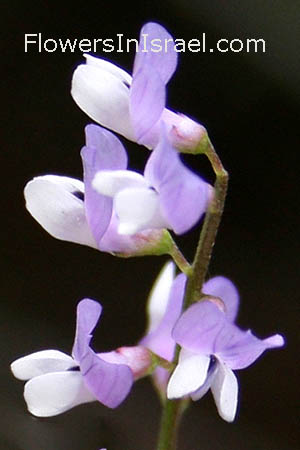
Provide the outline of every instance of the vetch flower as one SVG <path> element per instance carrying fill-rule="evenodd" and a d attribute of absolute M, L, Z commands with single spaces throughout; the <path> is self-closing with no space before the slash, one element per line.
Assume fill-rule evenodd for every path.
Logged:
<path fill-rule="evenodd" d="M 234 324 L 238 308 L 238 294 L 232 283 L 222 277 L 218 277 L 209 281 L 204 288 L 204 292 L 217 298 L 216 302 L 207 299 L 194 304 L 185 311 L 179 319 L 174 328 L 172 334 L 173 338 L 182 348 L 180 353 L 179 362 L 169 381 L 167 393 L 168 398 L 178 398 L 189 394 L 193 400 L 199 400 L 210 388 L 212 392 L 219 414 L 222 418 L 229 422 L 233 421 L 236 413 L 238 398 L 238 383 L 233 371 L 245 368 L 252 364 L 264 351 L 271 348 L 280 347 L 285 343 L 282 336 L 277 334 L 265 339 L 260 339 L 254 336 L 250 330 L 244 331 Z M 217 305 L 219 297 L 225 303 L 225 312 Z"/>
<path fill-rule="evenodd" d="M 148 320 L 148 327 L 145 335 L 139 343 L 139 344 L 148 348 L 161 357 L 171 362 L 174 356 L 175 342 L 171 336 L 171 332 L 180 315 L 183 301 L 186 277 L 183 273 L 175 277 L 175 266 L 173 262 L 168 262 L 162 269 L 154 285 L 150 294 L 147 306 Z M 154 372 L 154 382 L 160 393 L 165 395 L 167 383 L 169 376 L 169 371 L 159 366 Z"/>
<path fill-rule="evenodd" d="M 124 136 L 128 139 L 152 148 L 158 144 L 160 132 L 161 120 L 166 123 L 174 144 L 178 148 L 192 149 L 199 144 L 200 140 L 206 141 L 206 129 L 187 117 L 165 108 L 166 98 L 166 86 L 177 66 L 177 54 L 174 41 L 170 34 L 159 24 L 150 22 L 143 26 L 141 30 L 138 50 L 135 57 L 132 77 L 126 72 L 115 65 L 105 60 L 86 55 L 86 64 L 82 64 L 77 67 L 73 75 L 71 93 L 76 103 L 87 115 L 100 124 Z M 152 45 L 161 43 L 161 48 Z"/>
<path fill-rule="evenodd" d="M 119 220 L 118 233 L 126 235 L 132 235 L 144 230 L 168 228 L 172 230 L 177 234 L 182 234 L 194 226 L 203 214 L 207 205 L 210 189 L 208 184 L 181 163 L 179 154 L 174 150 L 169 141 L 163 126 L 162 127 L 160 140 L 148 159 L 143 176 L 135 172 L 127 170 L 100 170 L 96 175 L 92 183 L 97 192 L 112 198 L 115 212 Z"/>
<path fill-rule="evenodd" d="M 157 252 L 163 237 L 161 230 L 153 230 L 131 236 L 122 236 L 117 232 L 118 220 L 113 210 L 113 200 L 96 192 L 92 186 L 92 181 L 96 173 L 100 170 L 107 170 L 114 171 L 125 170 L 127 166 L 127 154 L 121 142 L 110 132 L 96 125 L 88 125 L 85 130 L 86 134 L 86 146 L 81 150 L 84 172 L 84 182 L 73 178 L 53 175 L 39 176 L 27 183 L 24 192 L 27 209 L 43 228 L 56 238 L 89 246 L 104 251 L 114 253 L 137 254 L 150 252 L 157 247 Z"/>
<path fill-rule="evenodd" d="M 101 314 L 102 308 L 100 304 L 90 299 L 84 299 L 77 305 L 77 320 L 75 340 L 72 353 L 72 357 L 57 350 L 46 350 L 34 353 L 14 361 L 11 365 L 11 369 L 16 378 L 23 380 L 28 380 L 24 389 L 24 397 L 29 410 L 33 415 L 41 417 L 55 416 L 68 410 L 80 404 L 97 400 L 110 408 L 115 408 L 125 399 L 131 388 L 133 381 L 133 373 L 129 366 L 125 364 L 123 355 L 118 358 L 117 353 L 112 357 L 112 352 L 96 354 L 90 347 L 91 333 L 95 327 Z"/>

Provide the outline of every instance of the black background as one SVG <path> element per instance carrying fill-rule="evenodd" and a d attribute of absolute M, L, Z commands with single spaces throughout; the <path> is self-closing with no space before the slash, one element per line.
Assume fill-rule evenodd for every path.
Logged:
<path fill-rule="evenodd" d="M 112 411 L 99 404 L 84 405 L 55 418 L 37 419 L 28 414 L 22 397 L 23 385 L 10 374 L 9 363 L 18 357 L 41 349 L 54 348 L 69 352 L 73 343 L 76 303 L 86 296 L 100 300 L 105 310 L 94 339 L 94 348 L 103 351 L 135 343 L 143 333 L 145 325 L 144 303 L 151 285 L 164 261 L 163 257 L 122 260 L 89 248 L 53 239 L 33 220 L 24 208 L 23 187 L 33 176 L 50 173 L 81 177 L 80 149 L 84 142 L 84 126 L 90 121 L 73 102 L 69 92 L 72 71 L 83 59 L 80 53 L 39 53 L 33 49 L 24 54 L 24 34 L 41 32 L 44 38 L 114 38 L 118 32 L 130 38 L 138 38 L 140 27 L 149 20 L 155 20 L 166 26 L 173 36 L 187 40 L 200 37 L 204 31 L 212 45 L 220 38 L 265 38 L 267 53 L 181 53 L 179 67 L 169 86 L 168 106 L 198 119 L 205 125 L 231 177 L 226 208 L 210 269 L 210 275 L 224 274 L 236 283 L 241 293 L 240 326 L 252 328 L 258 336 L 264 337 L 280 331 L 287 339 L 287 347 L 267 353 L 254 365 L 238 374 L 240 382 L 240 408 L 235 424 L 226 424 L 218 416 L 210 394 L 190 408 L 185 417 L 180 436 L 180 450 L 258 449 L 271 450 L 296 449 L 297 349 L 296 304 L 299 300 L 297 232 L 299 228 L 298 149 L 300 70 L 297 60 L 299 1 L 192 1 L 187 4 L 183 1 L 99 2 L 88 1 L 76 7 L 73 2 L 11 1 L 1 5 L 2 55 L 1 127 L 2 225 L 1 339 L 0 448 L 12 450 L 90 450 L 105 446 L 109 450 L 154 450 L 160 407 L 149 380 L 139 381 L 126 401 L 116 410 Z M 148 155 L 147 151 L 127 142 L 132 167 L 141 170 Z M 111 53 L 104 55 L 130 72 L 134 53 Z M 191 259 L 198 232 L 194 231 L 178 240 L 187 256 Z M 212 180 L 212 175 L 205 159 L 188 157 L 186 162 Z"/>

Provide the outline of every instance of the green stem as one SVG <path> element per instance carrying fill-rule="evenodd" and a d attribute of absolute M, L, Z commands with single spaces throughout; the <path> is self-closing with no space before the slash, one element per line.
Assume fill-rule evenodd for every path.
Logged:
<path fill-rule="evenodd" d="M 183 304 L 182 311 L 186 310 L 194 301 L 198 301 L 203 297 L 202 288 L 208 268 L 217 233 L 222 215 L 227 191 L 228 179 L 228 174 L 223 166 L 209 139 L 207 148 L 205 153 L 209 160 L 216 174 L 216 178 L 211 200 L 207 210 L 191 270 L 189 269 L 188 279 Z M 159 436 L 157 450 L 176 450 L 176 444 L 180 414 L 183 409 L 184 400 L 171 400 L 167 399 L 165 403 L 161 421 L 160 435 Z M 178 361 L 180 346 L 176 344 L 175 356 L 173 362 L 176 365 Z"/>
<path fill-rule="evenodd" d="M 172 258 L 176 264 L 179 269 L 188 276 L 190 276 L 192 272 L 192 267 L 181 252 L 174 241 L 169 251 L 169 254 Z"/>

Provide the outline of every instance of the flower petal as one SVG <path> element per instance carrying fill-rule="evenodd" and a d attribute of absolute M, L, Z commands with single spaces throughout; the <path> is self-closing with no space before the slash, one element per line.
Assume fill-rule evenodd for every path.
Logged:
<path fill-rule="evenodd" d="M 130 90 L 130 115 L 132 124 L 137 142 L 143 143 L 143 138 L 150 130 L 160 118 L 164 109 L 166 101 L 166 90 L 165 85 L 156 69 L 150 64 L 150 63 L 146 63 L 135 73 Z M 147 135 L 147 142 L 149 138 Z"/>
<path fill-rule="evenodd" d="M 210 356 L 196 354 L 182 348 L 179 358 L 179 362 L 169 381 L 167 391 L 167 395 L 168 399 L 177 398 L 190 394 L 195 391 L 201 386 L 203 385 L 206 379 L 210 361 Z"/>
<path fill-rule="evenodd" d="M 38 417 L 46 417 L 58 415 L 80 404 L 97 400 L 95 398 L 85 386 L 83 381 L 83 377 L 79 371 L 69 371 L 67 372 L 55 372 L 42 375 L 31 379 L 25 384 L 24 393 L 24 397 L 29 411 L 34 415 Z"/>
<path fill-rule="evenodd" d="M 171 261 L 166 263 L 160 272 L 151 291 L 148 301 L 147 308 L 148 317 L 149 321 L 147 335 L 156 329 L 163 318 L 167 307 L 172 286 L 174 280 L 175 272 L 175 264 Z"/>
<path fill-rule="evenodd" d="M 84 190 L 83 183 L 75 179 L 66 177 L 50 175 L 35 178 L 26 185 L 24 192 L 26 203 L 26 207 L 31 214 L 44 229 L 55 238 L 90 246 L 96 248 L 98 248 L 90 230 L 85 216 L 85 212 L 83 200 L 78 197 L 77 194 L 83 195 Z"/>
<path fill-rule="evenodd" d="M 109 73 L 110 73 L 121 80 L 126 85 L 130 86 L 132 81 L 132 77 L 125 71 L 116 65 L 112 63 L 101 58 L 95 57 L 89 54 L 85 54 L 83 55 L 86 59 L 86 64 L 92 66 L 97 67 Z"/>
<path fill-rule="evenodd" d="M 81 152 L 84 170 L 85 200 L 84 202 L 86 215 L 90 228 L 99 247 L 102 238 L 110 223 L 112 212 L 112 200 L 107 197 L 100 194 L 93 189 L 92 182 L 96 173 L 100 170 L 115 170 L 126 169 L 127 165 L 127 154 L 121 142 L 110 132 L 96 125 L 88 125 L 85 130 L 86 134 L 86 145 Z"/>
<path fill-rule="evenodd" d="M 119 192 L 124 189 L 130 187 L 145 188 L 149 188 L 143 176 L 136 172 L 128 170 L 100 170 L 95 176 L 92 184 L 94 189 L 101 194 L 106 196 L 113 197 Z"/>
<path fill-rule="evenodd" d="M 175 279 L 172 284 L 165 313 L 162 319 L 158 325 L 140 341 L 139 345 L 143 345 L 159 355 L 160 356 L 166 359 L 171 360 L 173 356 L 175 346 L 175 342 L 171 336 L 171 332 L 181 312 L 182 303 L 184 295 L 186 280 L 186 276 L 183 274 L 179 274 Z"/>
<path fill-rule="evenodd" d="M 203 286 L 203 293 L 211 295 L 220 298 L 224 302 L 226 310 L 225 311 L 227 317 L 231 322 L 235 321 L 237 315 L 239 303 L 239 295 L 237 290 L 233 283 L 228 279 L 222 276 L 217 276 L 207 281 Z"/>
<path fill-rule="evenodd" d="M 170 224 L 175 233 L 181 234 L 187 231 L 196 224 L 205 211 L 208 199 L 208 184 L 186 167 L 181 161 L 179 155 L 168 142 L 164 128 L 161 133 L 161 138 L 159 143 L 152 153 L 147 163 L 145 170 L 145 177 L 151 186 L 152 186 L 159 192 L 161 208 L 164 215 Z"/>
<path fill-rule="evenodd" d="M 158 194 L 153 190 L 146 188 L 127 188 L 117 194 L 114 199 L 114 208 L 120 222 L 118 229 L 119 234 L 131 235 L 144 230 L 156 228 L 167 228 L 168 224 L 161 214 Z"/>
<path fill-rule="evenodd" d="M 72 367 L 76 366 L 74 359 L 70 356 L 62 352 L 55 350 L 45 350 L 43 351 L 39 351 L 18 359 L 14 361 L 11 365 L 11 369 L 15 377 L 21 380 L 28 380 L 37 376 L 48 373 L 52 372 L 65 371 Z"/>
<path fill-rule="evenodd" d="M 191 306 L 183 313 L 173 329 L 172 335 L 176 342 L 185 348 L 196 353 L 208 355 L 211 355 L 215 353 L 215 343 L 216 339 L 226 324 L 226 315 L 220 311 L 217 306 L 209 301 L 202 301 L 196 303 Z"/>
<path fill-rule="evenodd" d="M 233 370 L 246 368 L 252 364 L 265 350 L 273 348 L 284 346 L 284 340 L 281 335 L 277 334 L 265 339 L 260 339 L 254 336 L 250 330 L 246 331 L 241 330 L 236 326 L 230 323 L 228 323 L 220 332 L 215 341 L 215 354 Z"/>
<path fill-rule="evenodd" d="M 166 29 L 157 23 L 149 22 L 142 27 L 140 34 L 139 45 L 139 49 L 135 57 L 133 72 L 133 76 L 143 67 L 146 62 L 153 67 L 159 74 L 162 81 L 166 84 L 172 76 L 176 68 L 178 56 L 175 50 L 175 46 L 173 38 L 166 30 Z M 160 51 L 157 45 L 162 45 Z"/>
<path fill-rule="evenodd" d="M 231 423 L 234 419 L 236 414 L 238 399 L 238 383 L 236 378 L 233 372 L 225 365 L 221 363 L 218 363 L 218 368 L 211 384 L 211 390 L 219 413 L 222 418 Z"/>
<path fill-rule="evenodd" d="M 128 365 L 108 363 L 101 359 L 90 347 L 91 333 L 95 326 L 100 316 L 102 308 L 100 304 L 90 299 L 85 299 L 78 303 L 77 312 L 77 318 L 76 333 L 73 351 L 74 357 L 79 364 L 81 373 L 83 377 L 85 385 L 96 399 L 105 405 L 111 408 L 115 408 L 123 401 L 130 391 L 133 381 L 133 374 Z"/>
<path fill-rule="evenodd" d="M 100 64 L 84 64 L 77 67 L 73 75 L 71 93 L 78 106 L 91 118 L 103 126 L 121 134 L 131 140 L 135 140 L 129 113 L 129 88 L 126 81 L 120 79 L 120 73 L 116 74 L 114 70 L 107 70 L 107 66 L 100 67 Z"/>

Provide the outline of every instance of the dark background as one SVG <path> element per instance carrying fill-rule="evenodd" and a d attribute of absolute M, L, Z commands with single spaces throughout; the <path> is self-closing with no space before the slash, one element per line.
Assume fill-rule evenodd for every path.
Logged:
<path fill-rule="evenodd" d="M 72 2 L 11 1 L 1 5 L 2 52 L 1 135 L 2 214 L 1 305 L 0 323 L 1 331 L 0 448 L 11 450 L 90 450 L 105 446 L 109 450 L 154 450 L 159 417 L 159 403 L 148 379 L 139 381 L 126 401 L 116 410 L 112 411 L 99 404 L 83 405 L 55 418 L 37 419 L 28 414 L 22 396 L 23 384 L 12 377 L 8 364 L 18 357 L 41 349 L 56 348 L 70 353 L 73 341 L 76 303 L 86 295 L 99 300 L 104 307 L 103 317 L 94 339 L 94 348 L 103 351 L 135 343 L 143 333 L 145 325 L 144 303 L 151 285 L 164 261 L 163 257 L 122 260 L 89 248 L 53 239 L 33 220 L 24 208 L 23 187 L 33 176 L 50 173 L 81 177 L 80 149 L 84 142 L 84 126 L 90 121 L 73 102 L 69 92 L 72 71 L 82 60 L 81 53 L 24 53 L 24 34 L 42 32 L 44 38 L 114 38 L 118 32 L 137 39 L 141 25 L 150 20 L 155 20 L 166 26 L 174 37 L 188 40 L 205 34 L 212 45 L 220 38 L 263 38 L 266 42 L 266 53 L 181 53 L 179 67 L 169 86 L 168 106 L 198 119 L 205 125 L 231 177 L 226 208 L 210 269 L 210 275 L 224 274 L 236 283 L 241 293 L 240 326 L 253 329 L 261 338 L 280 331 L 287 339 L 287 347 L 267 353 L 254 365 L 238 374 L 240 382 L 240 408 L 235 424 L 226 424 L 218 416 L 210 394 L 190 408 L 185 417 L 180 436 L 180 450 L 259 450 L 279 450 L 296 449 L 297 397 L 297 346 L 296 305 L 299 299 L 298 274 L 298 232 L 299 227 L 298 150 L 300 70 L 297 49 L 299 45 L 299 1 L 217 1 L 153 1 L 146 2 L 85 2 L 78 7 Z M 148 152 L 128 143 L 132 168 L 142 169 Z M 134 54 L 108 52 L 105 56 L 130 71 Z M 198 231 L 194 231 L 178 240 L 187 256 L 191 258 Z M 204 158 L 188 157 L 186 162 L 212 180 L 212 175 Z"/>

